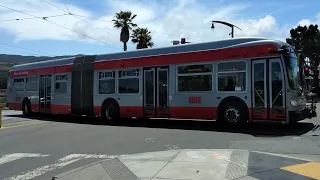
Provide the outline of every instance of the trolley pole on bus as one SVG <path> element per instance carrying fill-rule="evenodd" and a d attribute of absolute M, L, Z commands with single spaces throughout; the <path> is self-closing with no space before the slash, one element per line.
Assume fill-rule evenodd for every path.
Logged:
<path fill-rule="evenodd" d="M 227 22 L 221 21 L 212 21 L 212 24 L 211 29 L 212 29 L 216 28 L 214 27 L 214 23 L 218 23 L 231 27 L 231 33 L 228 34 L 231 35 L 231 38 L 234 38 L 234 27 L 235 27 L 242 31 L 240 28 L 235 25 L 232 24 Z"/>

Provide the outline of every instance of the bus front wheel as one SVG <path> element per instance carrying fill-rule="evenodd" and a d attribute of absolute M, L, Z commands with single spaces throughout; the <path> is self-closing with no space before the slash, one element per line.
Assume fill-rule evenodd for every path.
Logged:
<path fill-rule="evenodd" d="M 243 125 L 246 121 L 246 112 L 242 104 L 236 101 L 231 101 L 223 104 L 220 112 L 219 112 L 222 123 L 226 124 L 227 125 L 236 126 Z"/>
<path fill-rule="evenodd" d="M 102 108 L 102 114 L 103 118 L 107 119 L 108 120 L 114 120 L 119 118 L 120 111 L 119 109 L 119 105 L 118 107 L 115 103 L 109 102 L 107 103 L 105 103 Z"/>

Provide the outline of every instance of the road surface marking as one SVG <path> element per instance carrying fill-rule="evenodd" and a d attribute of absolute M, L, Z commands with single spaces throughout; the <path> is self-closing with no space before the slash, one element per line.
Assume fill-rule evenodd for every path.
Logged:
<path fill-rule="evenodd" d="M 305 176 L 316 179 L 320 179 L 320 163 L 314 162 L 307 162 L 309 163 L 298 164 L 290 166 L 283 167 L 280 169 L 285 170 L 294 173 L 304 176 Z"/>
<path fill-rule="evenodd" d="M 170 150 L 176 150 L 181 149 L 176 145 L 164 145 L 164 147 L 168 148 Z M 171 148 L 171 146 L 172 146 L 172 147 Z"/>
<path fill-rule="evenodd" d="M 68 165 L 83 159 L 93 158 L 102 159 L 109 158 L 107 159 L 112 159 L 116 158 L 120 156 L 126 156 L 124 155 L 114 155 L 96 154 L 71 154 L 58 160 L 53 164 L 48 165 L 40 167 L 37 168 L 30 171 L 21 173 L 18 175 L 13 176 L 5 179 L 8 180 L 25 180 L 32 179 L 39 176 L 43 175 L 48 172 L 56 169 L 61 168 Z"/>
<path fill-rule="evenodd" d="M 247 169 L 249 168 L 244 164 L 238 163 L 234 161 L 231 160 L 222 154 L 215 151 L 210 151 L 205 149 L 205 151 L 209 152 L 207 153 L 214 156 L 218 159 L 222 160 L 235 164 L 239 166 L 241 166 Z"/>
<path fill-rule="evenodd" d="M 186 153 L 188 155 L 193 158 L 200 159 L 205 159 L 206 157 L 202 155 L 195 151 L 190 151 Z"/>
<path fill-rule="evenodd" d="M 37 157 L 41 157 L 50 156 L 48 155 L 37 154 L 27 153 L 15 153 L 11 154 L 5 155 L 0 158 L 0 165 L 3 164 L 14 161 L 20 159 L 28 157 L 28 158 Z"/>
<path fill-rule="evenodd" d="M 24 126 L 31 125 L 39 124 L 44 123 L 48 123 L 44 121 L 40 121 L 40 122 L 26 123 L 24 123 L 16 125 L 8 126 L 4 126 L 1 128 L 0 129 L 6 129 L 11 128 Z"/>
<path fill-rule="evenodd" d="M 154 140 L 156 139 L 154 138 L 147 138 L 146 137 L 145 142 L 151 141 L 152 142 L 156 142 Z"/>

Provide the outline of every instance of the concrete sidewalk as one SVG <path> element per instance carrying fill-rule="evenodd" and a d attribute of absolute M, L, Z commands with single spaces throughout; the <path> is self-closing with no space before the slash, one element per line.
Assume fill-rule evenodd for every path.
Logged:
<path fill-rule="evenodd" d="M 245 150 L 213 149 L 207 150 L 204 149 L 200 150 L 176 150 L 145 153 L 120 157 L 116 159 L 105 160 L 82 167 L 53 177 L 56 180 L 82 180 L 95 179 L 114 180 L 118 179 L 125 180 L 135 180 L 139 179 L 144 180 L 161 180 L 166 179 L 170 180 L 185 179 L 205 179 L 212 180 L 217 179 L 221 180 L 238 179 L 244 180 L 255 179 L 289 179 L 294 180 L 301 179 L 320 178 L 320 163 L 316 162 L 310 162 L 309 160 L 296 158 L 268 153 L 255 152 Z"/>
<path fill-rule="evenodd" d="M 44 121 L 30 119 L 28 118 L 24 118 L 22 112 L 23 111 L 6 110 L 2 110 L 2 128 L 0 129 L 4 129 L 6 128 L 19 126 L 31 124 L 35 124 L 43 122 Z"/>

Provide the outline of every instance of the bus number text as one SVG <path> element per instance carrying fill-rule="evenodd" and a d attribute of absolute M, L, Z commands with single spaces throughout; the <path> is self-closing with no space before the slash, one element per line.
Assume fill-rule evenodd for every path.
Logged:
<path fill-rule="evenodd" d="M 201 104 L 201 96 L 193 96 L 189 97 L 189 103 L 192 104 Z"/>

